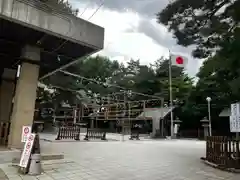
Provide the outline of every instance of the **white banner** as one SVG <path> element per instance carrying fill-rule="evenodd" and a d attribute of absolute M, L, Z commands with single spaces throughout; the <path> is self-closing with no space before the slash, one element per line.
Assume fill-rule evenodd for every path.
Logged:
<path fill-rule="evenodd" d="M 27 140 L 24 146 L 24 149 L 22 153 L 19 166 L 25 168 L 27 167 L 31 154 L 32 149 L 35 137 L 35 134 L 31 133 L 27 138 Z"/>
<path fill-rule="evenodd" d="M 22 129 L 21 142 L 26 142 L 27 141 L 27 137 L 31 134 L 31 130 L 32 130 L 31 126 L 23 126 Z"/>
<path fill-rule="evenodd" d="M 230 132 L 240 132 L 240 115 L 236 116 L 230 116 Z"/>
<path fill-rule="evenodd" d="M 238 103 L 233 103 L 235 104 L 231 104 L 231 116 L 236 116 L 240 115 L 240 104 Z"/>

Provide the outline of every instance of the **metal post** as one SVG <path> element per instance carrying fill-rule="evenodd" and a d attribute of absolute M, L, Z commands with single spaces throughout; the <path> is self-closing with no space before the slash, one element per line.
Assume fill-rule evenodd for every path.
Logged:
<path fill-rule="evenodd" d="M 53 118 L 54 116 L 53 120 L 53 124 L 56 125 L 56 107 L 54 107 L 53 112 Z"/>
<path fill-rule="evenodd" d="M 124 120 L 123 120 L 120 118 L 119 120 L 118 115 L 119 109 L 118 108 L 119 102 L 118 104 L 118 99 L 116 96 L 117 101 L 116 108 L 116 114 L 117 112 L 116 116 L 116 120 L 119 121 L 120 121 L 122 129 L 121 135 L 122 139 L 123 142 L 124 140 Z"/>
<path fill-rule="evenodd" d="M 73 108 L 73 124 L 76 124 L 77 118 L 77 109 L 75 108 Z"/>
<path fill-rule="evenodd" d="M 164 100 L 162 98 L 161 103 L 161 119 L 160 117 L 161 123 L 161 129 L 162 133 L 161 131 L 162 139 L 164 136 L 164 120 L 163 115 L 164 117 L 163 113 L 164 115 L 163 108 L 164 104 Z"/>
<path fill-rule="evenodd" d="M 132 131 L 131 133 L 132 127 L 131 114 L 131 105 L 129 101 L 128 104 L 128 117 L 130 129 L 130 132 L 129 132 L 131 136 Z"/>
<path fill-rule="evenodd" d="M 169 50 L 169 88 L 170 104 L 171 112 L 170 110 L 171 122 L 171 137 L 172 139 L 174 135 L 173 122 L 173 104 L 172 89 L 172 72 L 171 72 L 172 70 L 171 65 L 172 67 L 171 62 L 171 54 Z"/>
<path fill-rule="evenodd" d="M 96 98 L 98 97 L 94 96 L 94 107 L 93 112 L 94 114 L 92 119 L 91 117 L 91 128 L 95 128 L 95 122 L 97 119 L 97 112 L 96 107 L 97 103 Z"/>
<path fill-rule="evenodd" d="M 80 109 L 81 107 L 80 111 L 81 117 L 80 118 L 80 122 L 83 122 L 84 120 L 84 107 L 82 103 L 81 104 Z"/>
<path fill-rule="evenodd" d="M 239 160 L 240 159 L 239 148 L 237 146 L 239 146 L 239 132 L 236 132 L 236 152 L 237 150 L 236 155 L 236 156 Z"/>
<path fill-rule="evenodd" d="M 78 123 L 82 122 L 81 121 L 81 104 L 78 104 Z"/>
<path fill-rule="evenodd" d="M 108 120 L 108 118 L 110 107 L 110 96 L 108 93 L 107 100 L 107 106 L 105 114 L 105 120 Z"/>
<path fill-rule="evenodd" d="M 210 99 L 208 102 L 208 109 L 209 123 L 209 135 L 212 136 L 212 131 L 211 118 L 211 112 L 210 103 Z"/>

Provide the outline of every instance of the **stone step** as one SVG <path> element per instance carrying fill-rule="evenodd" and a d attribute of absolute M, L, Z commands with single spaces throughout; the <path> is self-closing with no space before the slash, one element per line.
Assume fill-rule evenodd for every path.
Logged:
<path fill-rule="evenodd" d="M 41 154 L 41 159 L 42 161 L 53 160 L 57 160 L 64 159 L 64 155 L 62 154 Z M 12 163 L 15 164 L 19 163 L 20 162 L 20 158 L 18 157 L 17 159 L 16 157 L 12 159 Z"/>
<path fill-rule="evenodd" d="M 21 153 L 20 155 L 20 151 L 14 150 L 10 150 L 6 151 L 1 151 L 0 154 L 0 164 L 11 163 L 12 159 L 16 157 L 20 157 Z"/>

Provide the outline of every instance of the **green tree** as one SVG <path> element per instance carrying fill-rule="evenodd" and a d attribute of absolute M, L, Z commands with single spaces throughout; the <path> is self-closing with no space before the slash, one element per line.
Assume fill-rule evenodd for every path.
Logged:
<path fill-rule="evenodd" d="M 177 0 L 172 2 L 161 12 L 157 13 L 157 21 L 167 26 L 168 30 L 171 31 L 176 39 L 178 44 L 184 46 L 191 46 L 196 49 L 191 53 L 198 58 L 207 58 L 203 64 L 197 76 L 199 80 L 196 85 L 192 90 L 189 97 L 186 102 L 182 113 L 188 120 L 189 118 L 188 124 L 192 124 L 192 119 L 194 119 L 194 126 L 199 123 L 200 119 L 207 115 L 207 106 L 206 97 L 210 96 L 212 99 L 212 117 L 219 120 L 218 116 L 220 111 L 231 103 L 240 100 L 239 92 L 240 88 L 239 84 L 240 76 L 240 63 L 239 59 L 240 55 L 239 49 L 240 41 L 240 29 L 239 25 L 240 19 L 240 0 L 215 0 L 211 1 L 201 0 L 196 1 L 184 0 Z"/>
<path fill-rule="evenodd" d="M 75 66 L 66 69 L 66 71 L 71 72 L 74 74 L 80 75 L 82 78 L 78 77 L 70 76 L 61 72 L 59 72 L 51 76 L 43 82 L 51 88 L 55 89 L 54 95 L 55 94 L 54 98 L 58 100 L 59 102 L 62 101 L 66 102 L 67 101 L 70 103 L 74 103 L 76 99 L 76 94 L 83 98 L 89 98 L 89 99 L 93 98 L 94 94 L 101 95 L 106 95 L 112 92 L 113 88 L 107 88 L 107 85 L 110 81 L 114 74 L 119 70 L 120 64 L 116 61 L 110 61 L 107 57 L 98 56 L 94 57 L 90 57 L 81 61 Z M 82 93 L 77 93 L 81 90 Z"/>
<path fill-rule="evenodd" d="M 205 116 L 207 116 L 207 106 L 206 97 L 211 97 L 212 99 L 211 103 L 212 111 L 212 116 L 213 120 L 219 123 L 220 120 L 218 116 L 221 111 L 225 108 L 230 106 L 231 103 L 236 102 L 240 100 L 239 89 L 240 91 L 240 86 L 238 82 L 240 82 L 240 63 L 238 59 L 240 54 L 237 49 L 240 41 L 236 38 L 233 42 L 227 43 L 229 47 L 225 47 L 220 51 L 213 57 L 207 59 L 203 64 L 197 76 L 199 79 L 195 87 L 191 93 L 184 107 L 184 113 L 191 117 L 194 117 L 195 123 L 199 123 L 199 120 Z"/>
<path fill-rule="evenodd" d="M 78 9 L 74 9 L 71 5 L 68 0 L 67 1 L 63 0 L 41 0 L 51 7 L 55 9 L 57 9 L 64 12 L 77 16 L 79 11 Z"/>
<path fill-rule="evenodd" d="M 128 79 L 128 83 L 130 84 L 133 91 L 136 91 L 141 93 L 153 95 L 160 90 L 158 84 L 155 74 L 154 70 L 150 67 L 146 65 L 141 65 L 139 60 L 135 61 L 134 60 L 130 60 L 126 68 L 127 70 Z"/>
<path fill-rule="evenodd" d="M 240 11 L 240 0 L 199 0 L 195 1 L 189 0 L 177 0 L 172 2 L 162 11 L 157 14 L 157 19 L 159 23 L 162 23 L 168 27 L 169 31 L 173 32 L 174 36 L 177 40 L 177 43 L 184 46 L 195 45 L 196 47 L 193 53 L 194 56 L 200 58 L 211 56 L 218 48 L 222 47 L 225 41 L 229 41 L 233 40 L 236 33 L 239 33 Z"/>
<path fill-rule="evenodd" d="M 78 65 L 66 69 L 66 71 L 82 76 L 82 78 L 67 75 L 62 72 L 59 72 L 45 80 L 45 84 L 55 89 L 54 93 L 43 96 L 43 97 L 48 98 L 48 102 L 52 102 L 53 106 L 56 107 L 58 103 L 65 102 L 72 104 L 76 102 L 91 102 L 91 99 L 94 99 L 96 94 L 100 98 L 109 94 L 119 92 L 123 90 L 131 90 L 136 92 L 165 98 L 167 104 L 169 101 L 169 78 L 168 74 L 169 70 L 168 60 L 161 59 L 156 62 L 155 69 L 153 66 L 141 65 L 139 60 L 130 60 L 126 66 L 116 61 L 112 61 L 106 57 L 97 56 L 95 57 L 91 57 L 81 61 Z M 173 82 L 173 93 L 174 99 L 178 99 L 180 102 L 184 102 L 192 88 L 192 80 L 184 73 L 182 68 L 172 66 Z M 135 100 L 152 99 L 152 98 L 132 93 L 132 96 L 128 96 L 128 100 Z M 112 98 L 123 98 L 124 93 L 120 93 L 123 95 L 117 97 L 112 96 Z M 76 98 L 77 94 L 81 99 Z"/>
<path fill-rule="evenodd" d="M 183 68 L 175 66 L 173 66 L 171 67 L 172 77 L 172 89 L 173 99 L 183 103 L 189 95 L 191 91 L 193 85 L 193 81 L 188 75 L 184 73 Z M 170 60 L 162 58 L 155 62 L 156 66 L 156 76 L 158 79 L 159 84 L 161 91 L 157 93 L 162 96 L 163 96 L 167 103 L 168 101 L 169 103 L 169 61 Z"/>

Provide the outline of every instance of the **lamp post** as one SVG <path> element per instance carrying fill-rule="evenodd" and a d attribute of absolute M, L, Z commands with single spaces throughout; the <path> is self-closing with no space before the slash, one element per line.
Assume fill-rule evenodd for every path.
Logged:
<path fill-rule="evenodd" d="M 212 131 L 211 118 L 211 110 L 210 105 L 211 101 L 211 97 L 207 97 L 206 100 L 208 104 L 208 113 L 209 127 L 209 136 L 212 136 Z"/>

